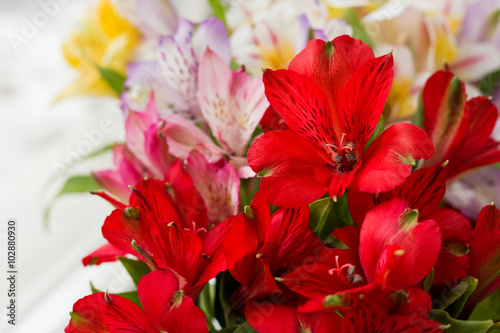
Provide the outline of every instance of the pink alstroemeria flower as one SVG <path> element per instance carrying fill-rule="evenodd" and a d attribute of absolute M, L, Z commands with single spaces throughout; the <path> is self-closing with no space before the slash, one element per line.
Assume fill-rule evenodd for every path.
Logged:
<path fill-rule="evenodd" d="M 209 163 L 205 157 L 197 151 L 192 151 L 187 159 L 186 172 L 191 176 L 194 186 L 202 197 L 207 207 L 208 217 L 211 221 L 221 222 L 233 215 L 237 215 L 239 211 L 239 198 L 240 178 L 234 165 L 222 159 L 214 163 Z"/>
<path fill-rule="evenodd" d="M 254 173 L 246 166 L 246 153 L 248 145 L 254 131 L 269 105 L 264 94 L 264 87 L 259 78 L 253 78 L 242 69 L 233 73 L 224 60 L 208 48 L 200 62 L 198 100 L 204 118 L 208 124 L 213 135 L 230 157 L 233 162 L 239 169 L 240 176 L 247 177 Z"/>

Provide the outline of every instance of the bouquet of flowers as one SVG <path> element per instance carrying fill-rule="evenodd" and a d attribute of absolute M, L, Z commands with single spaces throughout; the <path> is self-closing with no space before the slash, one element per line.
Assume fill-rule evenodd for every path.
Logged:
<path fill-rule="evenodd" d="M 138 288 L 125 293 L 97 290 L 75 302 L 66 332 L 494 332 L 500 329 L 500 210 L 491 201 L 498 197 L 498 166 L 500 151 L 494 133 L 500 102 L 500 33 L 498 1 L 312 0 L 206 1 L 144 0 L 100 1 L 96 10 L 87 14 L 63 48 L 68 62 L 81 73 L 79 80 L 62 92 L 58 99 L 84 94 L 111 95 L 120 99 L 125 121 L 125 140 L 112 148 L 115 168 L 91 174 L 100 189 L 92 192 L 114 206 L 101 229 L 107 243 L 83 259 L 83 265 L 99 265 L 120 260 Z M 474 180 L 479 171 L 488 176 L 484 182 Z"/>

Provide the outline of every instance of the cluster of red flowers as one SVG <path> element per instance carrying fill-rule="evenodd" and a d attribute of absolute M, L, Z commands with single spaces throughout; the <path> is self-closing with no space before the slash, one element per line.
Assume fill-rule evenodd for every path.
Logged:
<path fill-rule="evenodd" d="M 115 197 L 103 192 L 98 193 L 116 208 L 105 220 L 102 232 L 109 243 L 84 259 L 84 264 L 99 264 L 132 255 L 141 267 L 135 299 L 98 291 L 75 302 L 67 332 L 207 332 L 215 319 L 229 332 L 323 332 L 440 332 L 468 318 L 477 304 L 500 288 L 500 212 L 493 204 L 485 207 L 474 222 L 442 203 L 447 183 L 470 169 L 500 161 L 499 144 L 490 138 L 497 113 L 495 106 L 484 96 L 467 100 L 463 83 L 449 71 L 438 72 L 429 79 L 423 91 L 419 125 L 407 123 L 394 124 L 384 130 L 380 120 L 393 78 L 393 54 L 376 58 L 368 46 L 345 35 L 329 42 L 314 40 L 293 60 L 287 70 L 265 70 L 263 80 L 270 107 L 262 123 L 265 133 L 257 137 L 248 150 L 248 164 L 261 179 L 259 190 L 242 213 L 216 210 L 222 207 L 238 207 L 240 198 L 224 182 L 234 180 L 228 173 L 214 175 L 212 180 L 200 176 L 197 171 L 211 165 L 200 153 L 192 150 L 184 160 L 170 155 L 168 145 L 183 146 L 170 138 L 181 125 L 156 119 L 150 121 L 151 115 L 130 113 L 128 124 L 142 135 L 142 152 L 149 157 L 150 165 L 138 162 L 126 146 L 119 146 L 115 152 L 119 169 L 95 175 Z M 214 279 L 217 293 L 215 297 L 201 291 Z M 226 156 L 217 170 L 224 170 L 231 158 Z M 253 187 L 252 180 L 246 180 L 240 189 Z M 274 130 L 271 123 L 280 124 L 279 119 L 287 124 Z M 115 180 L 112 187 L 103 178 Z M 202 300 L 210 306 L 200 308 Z"/>

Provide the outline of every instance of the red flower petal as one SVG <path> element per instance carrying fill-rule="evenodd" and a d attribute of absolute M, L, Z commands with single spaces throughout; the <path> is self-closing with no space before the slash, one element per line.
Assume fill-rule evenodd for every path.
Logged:
<path fill-rule="evenodd" d="M 81 260 L 84 266 L 91 265 L 99 265 L 104 262 L 111 262 L 116 261 L 118 256 L 124 256 L 130 252 L 125 251 L 109 243 L 104 245 Z"/>
<path fill-rule="evenodd" d="M 467 138 L 468 129 L 467 112 L 465 110 L 465 91 L 463 83 L 450 72 L 439 71 L 429 78 L 423 90 L 422 95 L 424 110 L 424 128 L 431 138 L 435 146 L 436 154 L 425 164 L 429 166 L 443 163 L 448 155 L 456 149 L 461 149 L 460 146 Z"/>
<path fill-rule="evenodd" d="M 349 172 L 339 173 L 332 173 L 329 187 L 328 192 L 331 198 L 336 201 L 339 198 L 343 196 L 348 185 L 351 183 L 355 176 L 355 172 L 361 167 L 361 163 L 357 163 L 353 170 Z"/>
<path fill-rule="evenodd" d="M 500 230 L 500 211 L 493 205 L 488 205 L 483 208 L 479 214 L 477 220 L 475 228 L 475 232 L 487 231 Z"/>
<path fill-rule="evenodd" d="M 469 247 L 470 251 L 469 256 L 470 263 L 469 270 L 469 274 L 475 277 L 479 280 L 477 288 L 469 298 L 463 316 L 471 311 L 478 302 L 500 289 L 500 277 L 498 267 L 498 263 L 500 260 L 500 230 L 484 232 L 484 231 L 476 233 L 472 239 Z"/>
<path fill-rule="evenodd" d="M 500 289 L 500 276 L 498 268 L 498 264 L 500 260 L 500 210 L 493 205 L 488 205 L 483 208 L 479 215 L 474 234 L 469 247 L 470 251 L 469 256 L 470 261 L 469 274 L 478 279 L 478 286 L 469 298 L 461 315 L 465 318 L 471 313 L 477 303 L 496 291 Z"/>
<path fill-rule="evenodd" d="M 426 159 L 431 157 L 434 152 L 433 145 L 427 134 L 417 126 L 406 123 L 400 123 L 389 127 L 372 143 L 363 156 L 363 163 L 350 184 L 350 188 L 360 191 L 374 193 L 387 191 L 403 183 L 407 177 L 411 174 L 412 166 L 416 160 L 422 158 Z"/>
<path fill-rule="evenodd" d="M 136 255 L 142 259 L 144 258 L 134 250 L 130 241 L 135 240 L 140 244 L 145 243 L 139 229 L 139 221 L 134 217 L 129 215 L 123 210 L 116 209 L 106 218 L 102 229 L 102 233 L 105 239 L 109 241 L 109 243 L 127 253 Z"/>
<path fill-rule="evenodd" d="M 267 200 L 278 206 L 285 207 L 296 207 L 305 205 L 319 198 L 327 192 L 332 172 L 326 165 L 331 162 L 325 152 L 297 134 L 289 131 L 273 131 L 264 134 L 255 140 L 248 152 L 248 163 L 255 172 L 265 177 L 261 179 L 261 190 Z"/>
<path fill-rule="evenodd" d="M 341 93 L 343 88 L 351 77 L 362 64 L 367 61 L 374 58 L 373 52 L 368 45 L 364 44 L 360 41 L 345 35 L 336 38 L 330 42 L 325 42 L 321 40 L 313 40 L 308 43 L 305 49 L 298 54 L 291 62 L 288 69 L 297 72 L 305 76 L 323 90 L 326 94 L 335 132 L 340 136 L 342 124 L 338 107 Z"/>
<path fill-rule="evenodd" d="M 337 142 L 336 133 L 333 132 L 333 125 L 331 117 L 331 112 L 328 106 L 325 92 L 316 86 L 312 81 L 300 74 L 290 70 L 266 70 L 263 77 L 266 96 L 273 107 L 281 116 L 285 121 L 290 129 L 321 148 L 326 143 Z"/>
<path fill-rule="evenodd" d="M 145 312 L 137 305 L 131 301 L 120 296 L 107 294 L 103 310 L 103 320 L 110 332 L 126 332 L 157 333 L 158 331 L 157 327 Z"/>
<path fill-rule="evenodd" d="M 320 298 L 324 298 L 325 296 L 352 288 L 351 284 L 346 282 L 346 280 L 341 278 L 340 275 L 335 272 L 330 273 L 333 267 L 325 264 L 313 264 L 311 265 L 304 265 L 299 267 L 289 274 L 284 277 L 282 282 L 289 288 L 299 294 L 311 299 Z"/>
<path fill-rule="evenodd" d="M 318 312 L 314 313 L 305 313 L 297 312 L 297 308 L 293 306 L 282 305 L 265 302 L 260 303 L 256 302 L 249 302 L 245 309 L 245 317 L 251 326 L 260 333 L 277 333 L 300 332 L 318 332 L 319 328 L 322 324 L 324 318 L 322 313 Z M 331 313 L 335 316 L 340 317 L 336 314 Z"/>
<path fill-rule="evenodd" d="M 308 207 L 300 207 L 298 208 L 280 209 L 272 216 L 270 225 L 266 233 L 266 240 L 265 245 L 261 250 L 273 273 L 290 271 L 299 266 L 309 264 L 321 259 L 325 261 L 330 257 L 333 261 L 334 254 L 339 250 L 329 249 L 323 243 L 313 232 L 309 230 L 309 222 L 310 212 Z"/>
<path fill-rule="evenodd" d="M 197 279 L 197 286 L 203 285 L 219 273 L 225 271 L 227 268 L 225 256 L 224 257 L 223 243 L 228 232 L 230 223 L 236 217 L 230 217 L 227 221 L 220 223 L 214 227 L 210 228 L 203 238 L 202 259 L 205 263 L 199 271 Z"/>
<path fill-rule="evenodd" d="M 433 333 L 442 332 L 441 323 L 426 319 L 418 315 L 414 314 L 408 316 L 396 315 L 389 316 L 376 304 L 370 301 L 365 298 L 358 303 L 355 309 L 349 311 L 345 314 L 340 331 L 342 333 L 366 333 L 377 332 L 406 333 L 415 333 L 426 332 Z"/>
<path fill-rule="evenodd" d="M 128 206 L 123 203 L 117 200 L 111 196 L 106 192 L 102 191 L 98 191 L 96 192 L 92 192 L 90 193 L 99 196 L 107 201 L 116 208 L 119 209 L 123 210 Z"/>
<path fill-rule="evenodd" d="M 360 66 L 346 84 L 342 91 L 338 105 L 340 116 L 343 126 L 343 133 L 346 133 L 346 141 L 355 143 L 355 147 L 356 155 L 361 156 L 364 150 L 365 145 L 376 127 L 383 110 L 385 103 L 391 88 L 393 77 L 393 59 L 392 54 L 367 61 Z"/>
<path fill-rule="evenodd" d="M 467 275 L 467 271 L 469 264 L 469 260 L 467 255 L 469 243 L 472 237 L 472 229 L 470 221 L 454 210 L 442 208 L 437 208 L 433 213 L 428 215 L 427 217 L 437 222 L 442 236 L 442 247 L 437 261 L 434 267 L 435 272 L 434 279 L 434 286 L 442 287 L 446 281 L 459 281 Z"/>
<path fill-rule="evenodd" d="M 105 304 L 104 299 L 104 293 L 101 292 L 86 296 L 77 301 L 73 306 L 73 310 L 70 314 L 71 318 L 70 322 L 65 329 L 65 333 L 107 333 L 109 332 L 103 320 L 103 308 Z"/>
<path fill-rule="evenodd" d="M 208 222 L 206 205 L 202 197 L 195 187 L 191 177 L 188 173 L 184 171 L 184 164 L 181 160 L 177 160 L 170 165 L 165 175 L 165 181 L 171 186 L 174 196 L 166 195 L 166 197 L 175 209 L 182 222 L 182 228 L 192 229 L 193 227 L 192 223 L 194 220 L 196 229 L 208 228 Z"/>
<path fill-rule="evenodd" d="M 250 218 L 242 212 L 230 225 L 223 247 L 226 260 L 227 266 L 233 277 L 244 286 L 249 288 L 257 273 L 263 273 L 257 271 L 258 262 L 256 259 L 257 252 L 264 244 L 266 231 L 271 219 L 269 210 L 269 206 L 260 193 L 257 192 L 250 206 L 252 218 Z"/>
<path fill-rule="evenodd" d="M 500 161 L 500 154 L 499 143 L 492 139 L 491 135 L 498 116 L 497 110 L 495 106 L 490 100 L 485 97 L 478 97 L 468 101 L 466 106 L 469 108 L 469 126 L 468 135 L 465 141 L 457 148 L 453 154 L 449 156 L 449 178 L 453 178 L 470 169 L 492 164 Z"/>
<path fill-rule="evenodd" d="M 352 250 L 356 252 L 359 246 L 359 231 L 356 227 L 352 226 L 347 226 L 340 228 L 336 229 L 332 232 L 332 236 L 336 238 L 347 246 Z"/>
<path fill-rule="evenodd" d="M 270 105 L 264 114 L 260 122 L 260 125 L 264 133 L 265 132 L 266 132 L 274 130 L 289 130 L 289 128 L 285 121 L 282 118 L 271 105 Z"/>
<path fill-rule="evenodd" d="M 374 281 L 377 276 L 383 276 L 384 287 L 395 290 L 408 288 L 421 281 L 430 271 L 436 262 L 441 246 L 441 235 L 436 221 L 427 221 L 419 222 L 415 220 L 406 222 L 402 214 L 408 210 L 407 201 L 399 199 L 393 199 L 376 207 L 367 214 L 360 232 L 360 247 L 359 252 L 361 264 L 367 278 L 368 282 Z M 397 254 L 393 251 L 385 252 L 389 247 L 397 247 L 405 252 L 393 257 L 390 253 Z"/>
<path fill-rule="evenodd" d="M 146 313 L 155 321 L 157 326 L 168 332 L 188 332 L 186 333 L 208 332 L 205 315 L 202 310 L 195 306 L 191 298 L 183 295 L 178 277 L 173 272 L 166 270 L 150 272 L 140 280 L 138 286 L 138 291 L 139 297 Z"/>
<path fill-rule="evenodd" d="M 407 302 L 400 302 L 394 310 L 397 311 L 392 314 L 395 314 L 410 316 L 416 314 L 425 318 L 429 316 L 432 306 L 431 298 L 429 294 L 423 290 L 418 288 L 410 288 L 407 292 Z"/>
<path fill-rule="evenodd" d="M 361 227 L 362 223 L 367 212 L 377 205 L 393 198 L 401 198 L 407 200 L 411 209 L 418 209 L 420 218 L 427 216 L 434 211 L 441 201 L 446 191 L 446 183 L 447 175 L 445 166 L 438 165 L 434 167 L 418 169 L 407 178 L 404 183 L 390 191 L 378 194 L 359 192 L 352 189 L 348 192 L 348 202 L 352 218 L 358 227 Z"/>

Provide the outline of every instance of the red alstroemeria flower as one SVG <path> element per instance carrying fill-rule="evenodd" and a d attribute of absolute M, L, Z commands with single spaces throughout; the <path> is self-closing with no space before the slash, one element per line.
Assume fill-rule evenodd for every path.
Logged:
<path fill-rule="evenodd" d="M 186 282 L 182 280 L 173 272 L 167 270 L 152 272 L 144 276 L 138 283 L 138 295 L 143 307 L 143 309 L 131 301 L 120 296 L 108 294 L 101 292 L 87 296 L 77 301 L 74 305 L 69 325 L 65 329 L 65 333 L 100 333 L 133 332 L 156 333 L 160 331 L 169 332 L 208 332 L 205 316 L 201 309 L 194 305 L 193 300 L 189 297 L 184 295 L 183 288 Z"/>
<path fill-rule="evenodd" d="M 305 311 L 316 311 L 331 306 L 339 308 L 349 307 L 359 294 L 375 295 L 385 290 L 390 292 L 398 290 L 405 290 L 417 284 L 429 273 L 436 262 L 441 246 L 441 235 L 437 223 L 431 220 L 418 222 L 418 213 L 410 209 L 406 201 L 401 199 L 393 199 L 376 207 L 367 213 L 358 238 L 356 228 L 351 226 L 336 230 L 332 235 L 346 244 L 349 248 L 344 255 L 339 255 L 335 266 L 322 263 L 301 266 L 293 272 L 282 279 L 286 286 L 311 300 L 301 308 Z M 352 260 L 357 256 L 359 260 Z"/>
<path fill-rule="evenodd" d="M 395 333 L 412 332 L 416 333 L 427 332 L 442 332 L 441 323 L 427 319 L 431 309 L 431 298 L 425 291 L 415 288 L 410 288 L 407 293 L 400 291 L 396 293 L 384 295 L 386 299 L 376 300 L 366 297 L 355 300 L 351 308 L 338 313 L 328 310 L 313 312 L 298 312 L 296 307 L 265 302 L 250 302 L 246 308 L 245 315 L 250 325 L 260 333 L 286 333 L 290 332 L 327 333 L 333 332 L 354 333 L 390 332 Z"/>
<path fill-rule="evenodd" d="M 493 205 L 484 206 L 478 217 L 475 228 L 473 237 L 470 243 L 470 252 L 469 256 L 470 262 L 469 270 L 468 274 L 478 279 L 478 285 L 467 301 L 463 311 L 460 316 L 465 319 L 469 316 L 476 304 L 496 291 L 500 289 L 500 272 L 498 263 L 500 262 L 500 210 Z"/>
<path fill-rule="evenodd" d="M 305 333 L 336 332 L 338 321 L 336 317 L 340 318 L 339 315 L 329 310 L 310 313 L 298 312 L 295 306 L 275 304 L 270 302 L 249 302 L 245 310 L 245 317 L 250 325 L 259 333 L 287 333 L 292 332 Z"/>
<path fill-rule="evenodd" d="M 88 255 L 82 259 L 83 266 L 92 265 L 100 265 L 101 263 L 108 262 L 116 261 L 118 257 L 124 257 L 128 252 L 121 249 L 117 247 L 110 243 L 108 243 Z"/>
<path fill-rule="evenodd" d="M 352 308 L 345 311 L 341 311 L 341 315 L 330 310 L 307 313 L 299 312 L 292 306 L 279 305 L 266 302 L 258 303 L 253 301 L 246 307 L 245 316 L 252 327 L 261 333 L 286 333 L 290 332 L 327 333 L 333 332 L 354 333 L 390 332 L 395 333 L 412 332 L 416 333 L 425 332 L 441 332 L 440 323 L 427 319 L 431 309 L 431 300 L 429 295 L 420 289 L 412 288 L 406 293 L 400 293 L 396 296 L 387 298 L 386 303 L 392 303 L 393 309 L 388 308 L 366 297 L 355 301 Z"/>
<path fill-rule="evenodd" d="M 416 159 L 432 157 L 433 144 L 424 131 L 414 125 L 403 123 L 391 126 L 377 138 L 365 152 L 366 145 L 377 125 L 392 84 L 393 74 L 393 59 L 392 54 L 376 58 L 368 46 L 347 36 L 341 36 L 330 42 L 315 40 L 309 42 L 306 48 L 293 59 L 288 70 L 266 70 L 263 78 L 267 97 L 271 105 L 284 119 L 291 131 L 272 131 L 264 134 L 253 143 L 248 153 L 249 166 L 262 177 L 261 189 L 267 200 L 280 207 L 295 207 L 307 204 L 321 197 L 326 191 L 334 199 L 343 195 L 347 186 L 361 191 L 374 193 L 388 190 L 402 183 L 409 174 Z"/>
<path fill-rule="evenodd" d="M 171 205 L 175 208 L 176 212 L 180 217 L 183 229 L 207 229 L 207 227 L 212 225 L 212 221 L 208 221 L 208 213 L 202 197 L 195 187 L 192 178 L 183 170 L 184 164 L 179 160 L 175 160 L 166 171 L 164 177 L 170 191 L 166 196 Z M 106 244 L 83 259 L 84 265 L 93 264 L 97 265 L 103 262 L 112 261 L 116 260 L 116 256 L 123 256 L 123 250 L 116 247 L 110 244 Z M 137 196 L 133 194 L 127 184 L 127 188 L 130 193 L 127 198 L 126 202 L 131 202 L 127 205 L 103 191 L 93 193 L 103 198 L 111 204 L 118 210 L 125 211 L 128 207 L 132 207 L 137 201 Z M 134 184 L 140 183 L 140 179 Z M 134 212 L 130 208 L 129 213 Z"/>
<path fill-rule="evenodd" d="M 455 284 L 461 281 L 467 274 L 469 264 L 468 251 L 468 246 L 472 236 L 472 227 L 470 221 L 456 211 L 438 206 L 443 198 L 446 191 L 447 170 L 445 165 L 439 165 L 429 168 L 423 168 L 416 171 L 409 176 L 403 184 L 390 191 L 377 194 L 364 193 L 351 190 L 348 194 L 348 202 L 352 218 L 358 227 L 362 227 L 363 219 L 368 211 L 379 204 L 395 198 L 401 198 L 407 200 L 411 209 L 418 210 L 420 221 L 427 220 L 432 220 L 436 221 L 440 229 L 442 237 L 442 246 L 440 254 L 435 266 L 434 286 L 440 288 L 444 282 Z"/>
<path fill-rule="evenodd" d="M 335 317 L 336 323 L 327 330 L 319 331 L 324 333 L 329 332 L 334 328 L 336 332 L 343 333 L 364 333 L 379 332 L 402 333 L 419 333 L 423 332 L 430 333 L 438 333 L 443 332 L 443 325 L 437 321 L 429 320 L 425 317 L 418 315 L 414 311 L 404 315 L 398 314 L 388 315 L 379 305 L 367 299 L 363 299 L 356 302 L 355 306 L 344 314 L 343 319 L 339 316 Z M 429 299 L 429 312 L 430 310 L 430 297 Z"/>
<path fill-rule="evenodd" d="M 227 231 L 225 222 L 215 225 L 208 221 L 207 214 L 202 198 L 194 189 L 191 179 L 182 169 L 182 164 L 173 164 L 169 170 L 172 176 L 172 183 L 152 179 L 140 182 L 133 190 L 129 206 L 118 207 L 106 219 L 102 229 L 103 235 L 113 247 L 106 246 L 100 249 L 99 256 L 91 255 L 96 264 L 107 261 L 117 260 L 115 254 L 120 251 L 131 254 L 148 263 L 153 270 L 160 269 L 171 269 L 187 280 L 186 293 L 195 299 L 205 283 L 220 272 L 225 270 L 226 266 L 222 250 L 222 242 Z M 136 245 L 131 245 L 134 240 Z M 85 262 L 90 260 L 86 257 Z"/>
<path fill-rule="evenodd" d="M 322 242 L 309 228 L 309 210 L 308 206 L 288 209 L 280 209 L 271 216 L 269 206 L 261 194 L 257 192 L 250 206 L 234 220 L 231 222 L 223 247 L 228 269 L 232 276 L 243 286 L 232 296 L 233 308 L 241 310 L 249 300 L 262 299 L 273 293 L 278 293 L 282 292 L 274 278 L 289 272 L 302 265 L 313 263 L 319 259 L 327 261 L 329 257 L 333 259 L 336 250 L 327 248 Z"/>
<path fill-rule="evenodd" d="M 487 97 L 477 97 L 466 101 L 464 83 L 448 71 L 439 71 L 429 78 L 423 90 L 423 106 L 424 128 L 434 142 L 436 153 L 432 158 L 425 162 L 424 166 L 431 166 L 443 163 L 449 159 L 448 172 L 448 179 L 455 179 L 468 170 L 495 163 L 500 161 L 500 155 L 499 142 L 494 141 L 491 137 L 498 115 L 495 105 Z"/>

